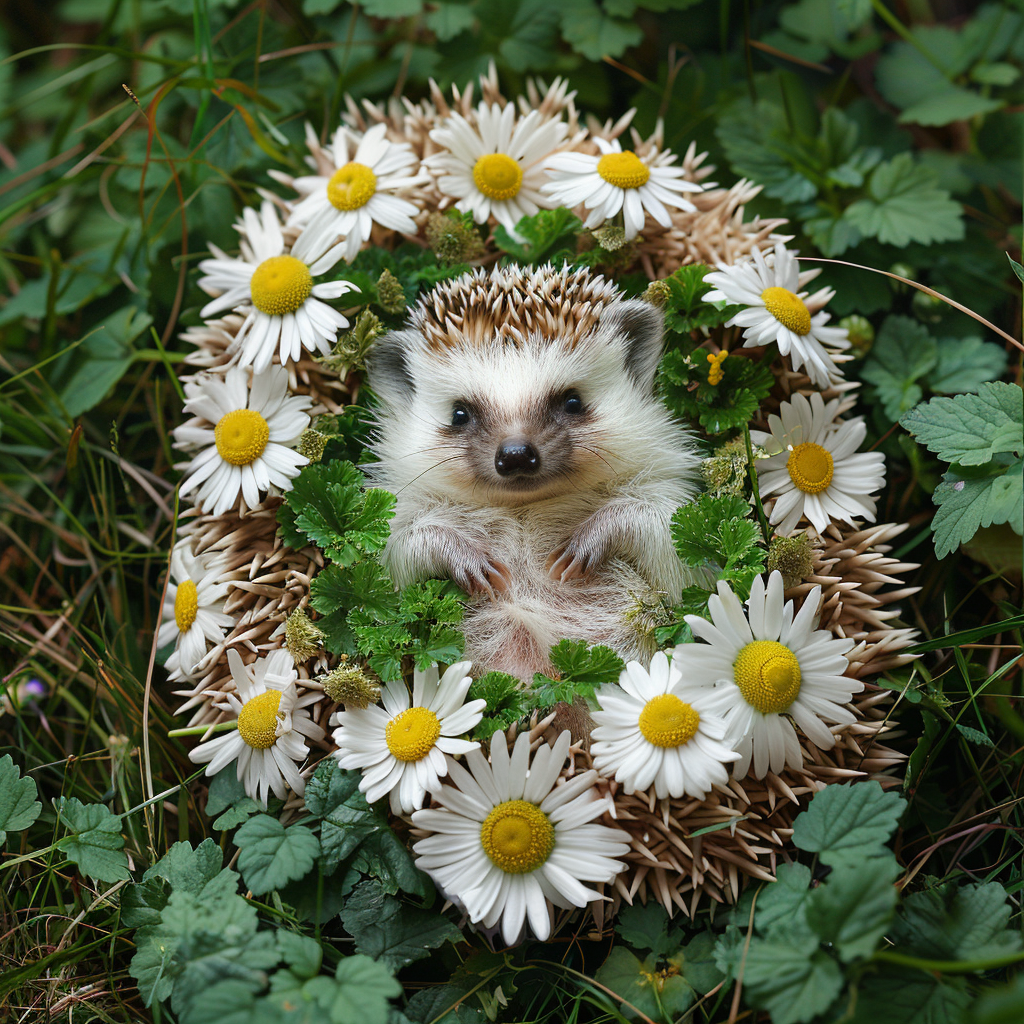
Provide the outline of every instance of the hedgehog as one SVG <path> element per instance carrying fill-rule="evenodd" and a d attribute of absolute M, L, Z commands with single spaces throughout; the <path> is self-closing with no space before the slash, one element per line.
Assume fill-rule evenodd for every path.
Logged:
<path fill-rule="evenodd" d="M 398 497 L 390 537 L 382 557 L 398 587 L 430 577 L 448 577 L 469 594 L 463 624 L 465 655 L 479 671 L 500 670 L 529 683 L 536 672 L 551 674 L 550 647 L 564 638 L 609 646 L 625 660 L 650 660 L 650 640 L 631 623 L 630 611 L 654 595 L 675 603 L 690 580 L 674 549 L 669 526 L 673 512 L 697 493 L 700 461 L 692 435 L 674 419 L 655 394 L 654 380 L 662 349 L 663 314 L 649 302 L 625 298 L 614 284 L 586 269 L 548 266 L 537 268 L 507 267 L 477 270 L 439 284 L 417 304 L 406 327 L 380 337 L 367 358 L 368 381 L 379 402 L 368 482 Z"/>

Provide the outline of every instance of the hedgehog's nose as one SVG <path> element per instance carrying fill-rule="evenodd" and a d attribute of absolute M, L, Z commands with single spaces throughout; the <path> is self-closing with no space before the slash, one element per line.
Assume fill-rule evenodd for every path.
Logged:
<path fill-rule="evenodd" d="M 498 447 L 495 457 L 495 468 L 499 475 L 506 476 L 516 473 L 532 474 L 538 470 L 540 463 L 539 455 L 532 445 L 521 439 L 505 439 Z"/>

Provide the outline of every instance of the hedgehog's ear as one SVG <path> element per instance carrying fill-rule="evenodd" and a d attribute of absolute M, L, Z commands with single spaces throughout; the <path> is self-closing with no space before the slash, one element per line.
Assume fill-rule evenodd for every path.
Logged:
<path fill-rule="evenodd" d="M 646 301 L 635 299 L 615 303 L 603 314 L 601 325 L 606 329 L 611 328 L 615 335 L 622 337 L 625 345 L 625 369 L 640 386 L 647 389 L 653 386 L 654 377 L 662 350 L 664 321 L 662 311 Z"/>
<path fill-rule="evenodd" d="M 384 401 L 390 404 L 406 401 L 411 398 L 415 390 L 414 382 L 408 363 L 407 354 L 408 344 L 403 332 L 392 332 L 385 335 L 375 342 L 366 357 L 367 380 L 372 390 Z"/>

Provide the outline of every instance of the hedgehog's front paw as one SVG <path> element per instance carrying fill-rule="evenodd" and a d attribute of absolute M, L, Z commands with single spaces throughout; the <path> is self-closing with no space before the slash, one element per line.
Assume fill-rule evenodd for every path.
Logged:
<path fill-rule="evenodd" d="M 588 575 L 599 567 L 607 558 L 610 550 L 610 539 L 606 531 L 599 529 L 592 523 L 585 523 L 567 541 L 549 554 L 547 561 L 547 568 L 550 577 L 565 582 L 579 577 Z"/>
<path fill-rule="evenodd" d="M 510 573 L 509 568 L 496 559 L 490 557 L 483 551 L 467 544 L 451 554 L 448 567 L 449 574 L 453 581 L 470 595 L 485 593 L 493 599 L 496 592 L 504 592 L 509 588 Z"/>

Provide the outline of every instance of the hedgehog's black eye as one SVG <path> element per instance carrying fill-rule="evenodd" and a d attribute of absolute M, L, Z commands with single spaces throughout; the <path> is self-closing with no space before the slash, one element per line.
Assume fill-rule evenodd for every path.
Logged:
<path fill-rule="evenodd" d="M 461 402 L 456 402 L 453 406 L 451 425 L 458 427 L 468 424 L 471 418 L 469 410 L 465 404 Z"/>
<path fill-rule="evenodd" d="M 570 390 L 564 394 L 562 401 L 564 412 L 575 415 L 584 412 L 584 407 L 582 398 L 578 392 L 574 390 Z"/>

